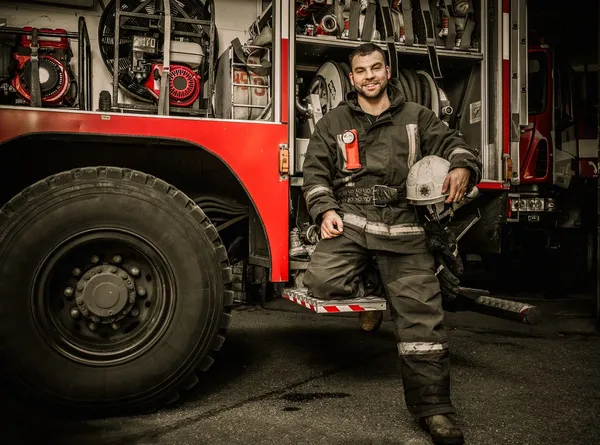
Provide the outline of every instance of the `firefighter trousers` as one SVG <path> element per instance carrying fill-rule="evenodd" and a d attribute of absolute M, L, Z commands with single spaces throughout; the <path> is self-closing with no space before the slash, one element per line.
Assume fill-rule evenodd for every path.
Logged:
<path fill-rule="evenodd" d="M 439 283 L 434 271 L 434 258 L 430 253 L 406 254 L 369 250 L 343 236 L 331 239 L 322 240 L 317 244 L 302 282 L 315 297 L 325 299 L 345 299 L 360 296 L 360 277 L 371 260 L 375 258 L 382 284 L 385 290 L 393 322 L 401 365 L 401 375 L 404 389 L 405 401 L 410 412 L 419 417 L 455 412 L 450 399 L 450 360 L 443 320 L 442 298 Z"/>

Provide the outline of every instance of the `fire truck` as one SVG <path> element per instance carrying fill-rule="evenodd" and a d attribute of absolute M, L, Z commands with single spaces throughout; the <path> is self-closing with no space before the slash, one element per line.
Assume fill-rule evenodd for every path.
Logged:
<path fill-rule="evenodd" d="M 387 52 L 393 76 L 402 87 L 406 99 L 426 106 L 482 153 L 483 179 L 468 199 L 456 206 L 450 226 L 459 237 L 463 256 L 502 252 L 515 227 L 558 227 L 545 217 L 561 213 L 576 182 L 597 175 L 596 159 L 577 150 L 570 104 L 561 92 L 569 90 L 569 72 L 559 69 L 550 48 L 528 46 L 525 0 L 299 0 L 295 1 L 205 0 L 36 0 L 0 2 L 0 164 L 7 172 L 0 178 L 0 339 L 4 366 L 18 387 L 41 399 L 67 407 L 116 409 L 169 404 L 194 385 L 213 362 L 224 343 L 233 305 L 257 294 L 264 302 L 275 289 L 277 294 L 320 314 L 386 309 L 385 299 L 378 295 L 357 301 L 328 302 L 307 294 L 300 284 L 320 232 L 307 214 L 301 190 L 303 158 L 316 122 L 343 100 L 349 88 L 348 54 L 362 42 L 373 41 Z M 479 294 L 479 305 L 524 317 L 532 308 Z"/>

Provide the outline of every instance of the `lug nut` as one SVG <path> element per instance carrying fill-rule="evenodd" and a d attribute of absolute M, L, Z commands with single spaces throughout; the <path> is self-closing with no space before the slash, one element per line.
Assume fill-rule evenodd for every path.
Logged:
<path fill-rule="evenodd" d="M 97 264 L 100 260 L 98 256 L 97 255 L 93 255 L 91 258 L 91 262 L 94 264 Z"/>
<path fill-rule="evenodd" d="M 118 264 L 119 263 L 122 261 L 122 257 L 120 255 L 116 255 L 114 256 L 113 256 L 112 260 L 113 262 Z"/>
<path fill-rule="evenodd" d="M 83 284 L 78 284 L 77 289 L 77 290 L 81 292 L 81 290 L 82 292 L 84 288 Z"/>
<path fill-rule="evenodd" d="M 145 288 L 143 286 L 139 286 L 137 289 L 137 294 L 141 297 L 142 297 L 146 296 L 147 292 Z"/>
<path fill-rule="evenodd" d="M 66 287 L 64 291 L 64 296 L 68 298 L 74 297 L 73 296 L 74 292 L 73 288 L 69 287 Z"/>
<path fill-rule="evenodd" d="M 97 325 L 94 323 L 90 323 L 89 322 L 88 327 L 91 331 L 93 331 L 97 330 Z"/>
<path fill-rule="evenodd" d="M 99 268 L 95 271 L 99 274 L 103 273 L 103 269 L 101 268 Z"/>
<path fill-rule="evenodd" d="M 126 280 L 128 276 L 127 275 L 124 271 L 120 271 L 118 274 L 118 276 L 124 280 Z"/>
<path fill-rule="evenodd" d="M 108 310 L 108 315 L 112 316 L 113 315 L 113 311 L 112 310 Z"/>
<path fill-rule="evenodd" d="M 111 273 L 115 273 L 117 272 L 117 268 L 113 266 L 112 265 L 109 269 L 109 270 Z"/>
<path fill-rule="evenodd" d="M 132 315 L 130 316 L 137 317 L 139 314 L 139 309 L 135 308 L 132 308 L 130 314 Z"/>
<path fill-rule="evenodd" d="M 81 275 L 81 269 L 77 268 L 74 268 L 72 271 L 72 275 L 77 277 Z"/>
<path fill-rule="evenodd" d="M 113 323 L 111 326 L 114 331 L 119 330 L 120 326 L 118 323 Z"/>
<path fill-rule="evenodd" d="M 84 301 L 83 297 L 77 297 L 76 300 L 76 304 L 79 305 L 83 305 Z"/>
<path fill-rule="evenodd" d="M 86 275 L 85 277 L 84 275 L 84 279 L 87 281 L 91 279 L 91 276 L 90 275 Z"/>
<path fill-rule="evenodd" d="M 80 313 L 78 309 L 77 308 L 73 308 L 70 310 L 70 314 L 73 319 L 77 319 L 79 317 Z"/>
<path fill-rule="evenodd" d="M 134 295 L 130 295 L 128 299 L 128 301 L 131 305 L 132 304 L 135 302 L 135 297 Z"/>
<path fill-rule="evenodd" d="M 138 276 L 140 273 L 140 272 L 139 268 L 134 266 L 130 269 L 130 273 L 134 276 Z"/>

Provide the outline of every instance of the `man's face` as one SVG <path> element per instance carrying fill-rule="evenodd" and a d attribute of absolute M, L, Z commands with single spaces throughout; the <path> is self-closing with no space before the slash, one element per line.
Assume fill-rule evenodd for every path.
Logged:
<path fill-rule="evenodd" d="M 364 56 L 355 56 L 352 60 L 352 71 L 349 78 L 359 94 L 368 99 L 374 99 L 378 98 L 385 92 L 388 81 L 390 78 L 390 69 L 386 67 L 384 57 L 378 52 L 374 52 Z"/>

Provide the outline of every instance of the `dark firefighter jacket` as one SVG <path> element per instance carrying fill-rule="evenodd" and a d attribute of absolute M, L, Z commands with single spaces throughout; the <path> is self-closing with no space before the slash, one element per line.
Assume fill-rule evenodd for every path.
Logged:
<path fill-rule="evenodd" d="M 323 213 L 332 208 L 342 215 L 344 236 L 369 249 L 405 253 L 423 253 L 428 251 L 424 228 L 418 221 L 415 211 L 404 200 L 384 207 L 338 201 L 335 196 L 345 187 L 368 188 L 378 185 L 404 187 L 410 167 L 425 155 L 438 155 L 450 161 L 450 168 L 465 167 L 471 170 L 471 185 L 479 183 L 481 165 L 477 151 L 467 146 L 458 133 L 439 120 L 431 110 L 416 103 L 406 102 L 400 90 L 392 79 L 387 89 L 391 104 L 372 124 L 369 118 L 359 106 L 357 93 L 353 90 L 346 95 L 346 101 L 324 115 L 317 124 L 308 146 L 303 167 L 304 180 L 303 191 L 309 213 L 318 224 Z M 346 169 L 345 146 L 341 137 L 344 132 L 351 129 L 357 129 L 361 169 L 350 171 Z"/>

